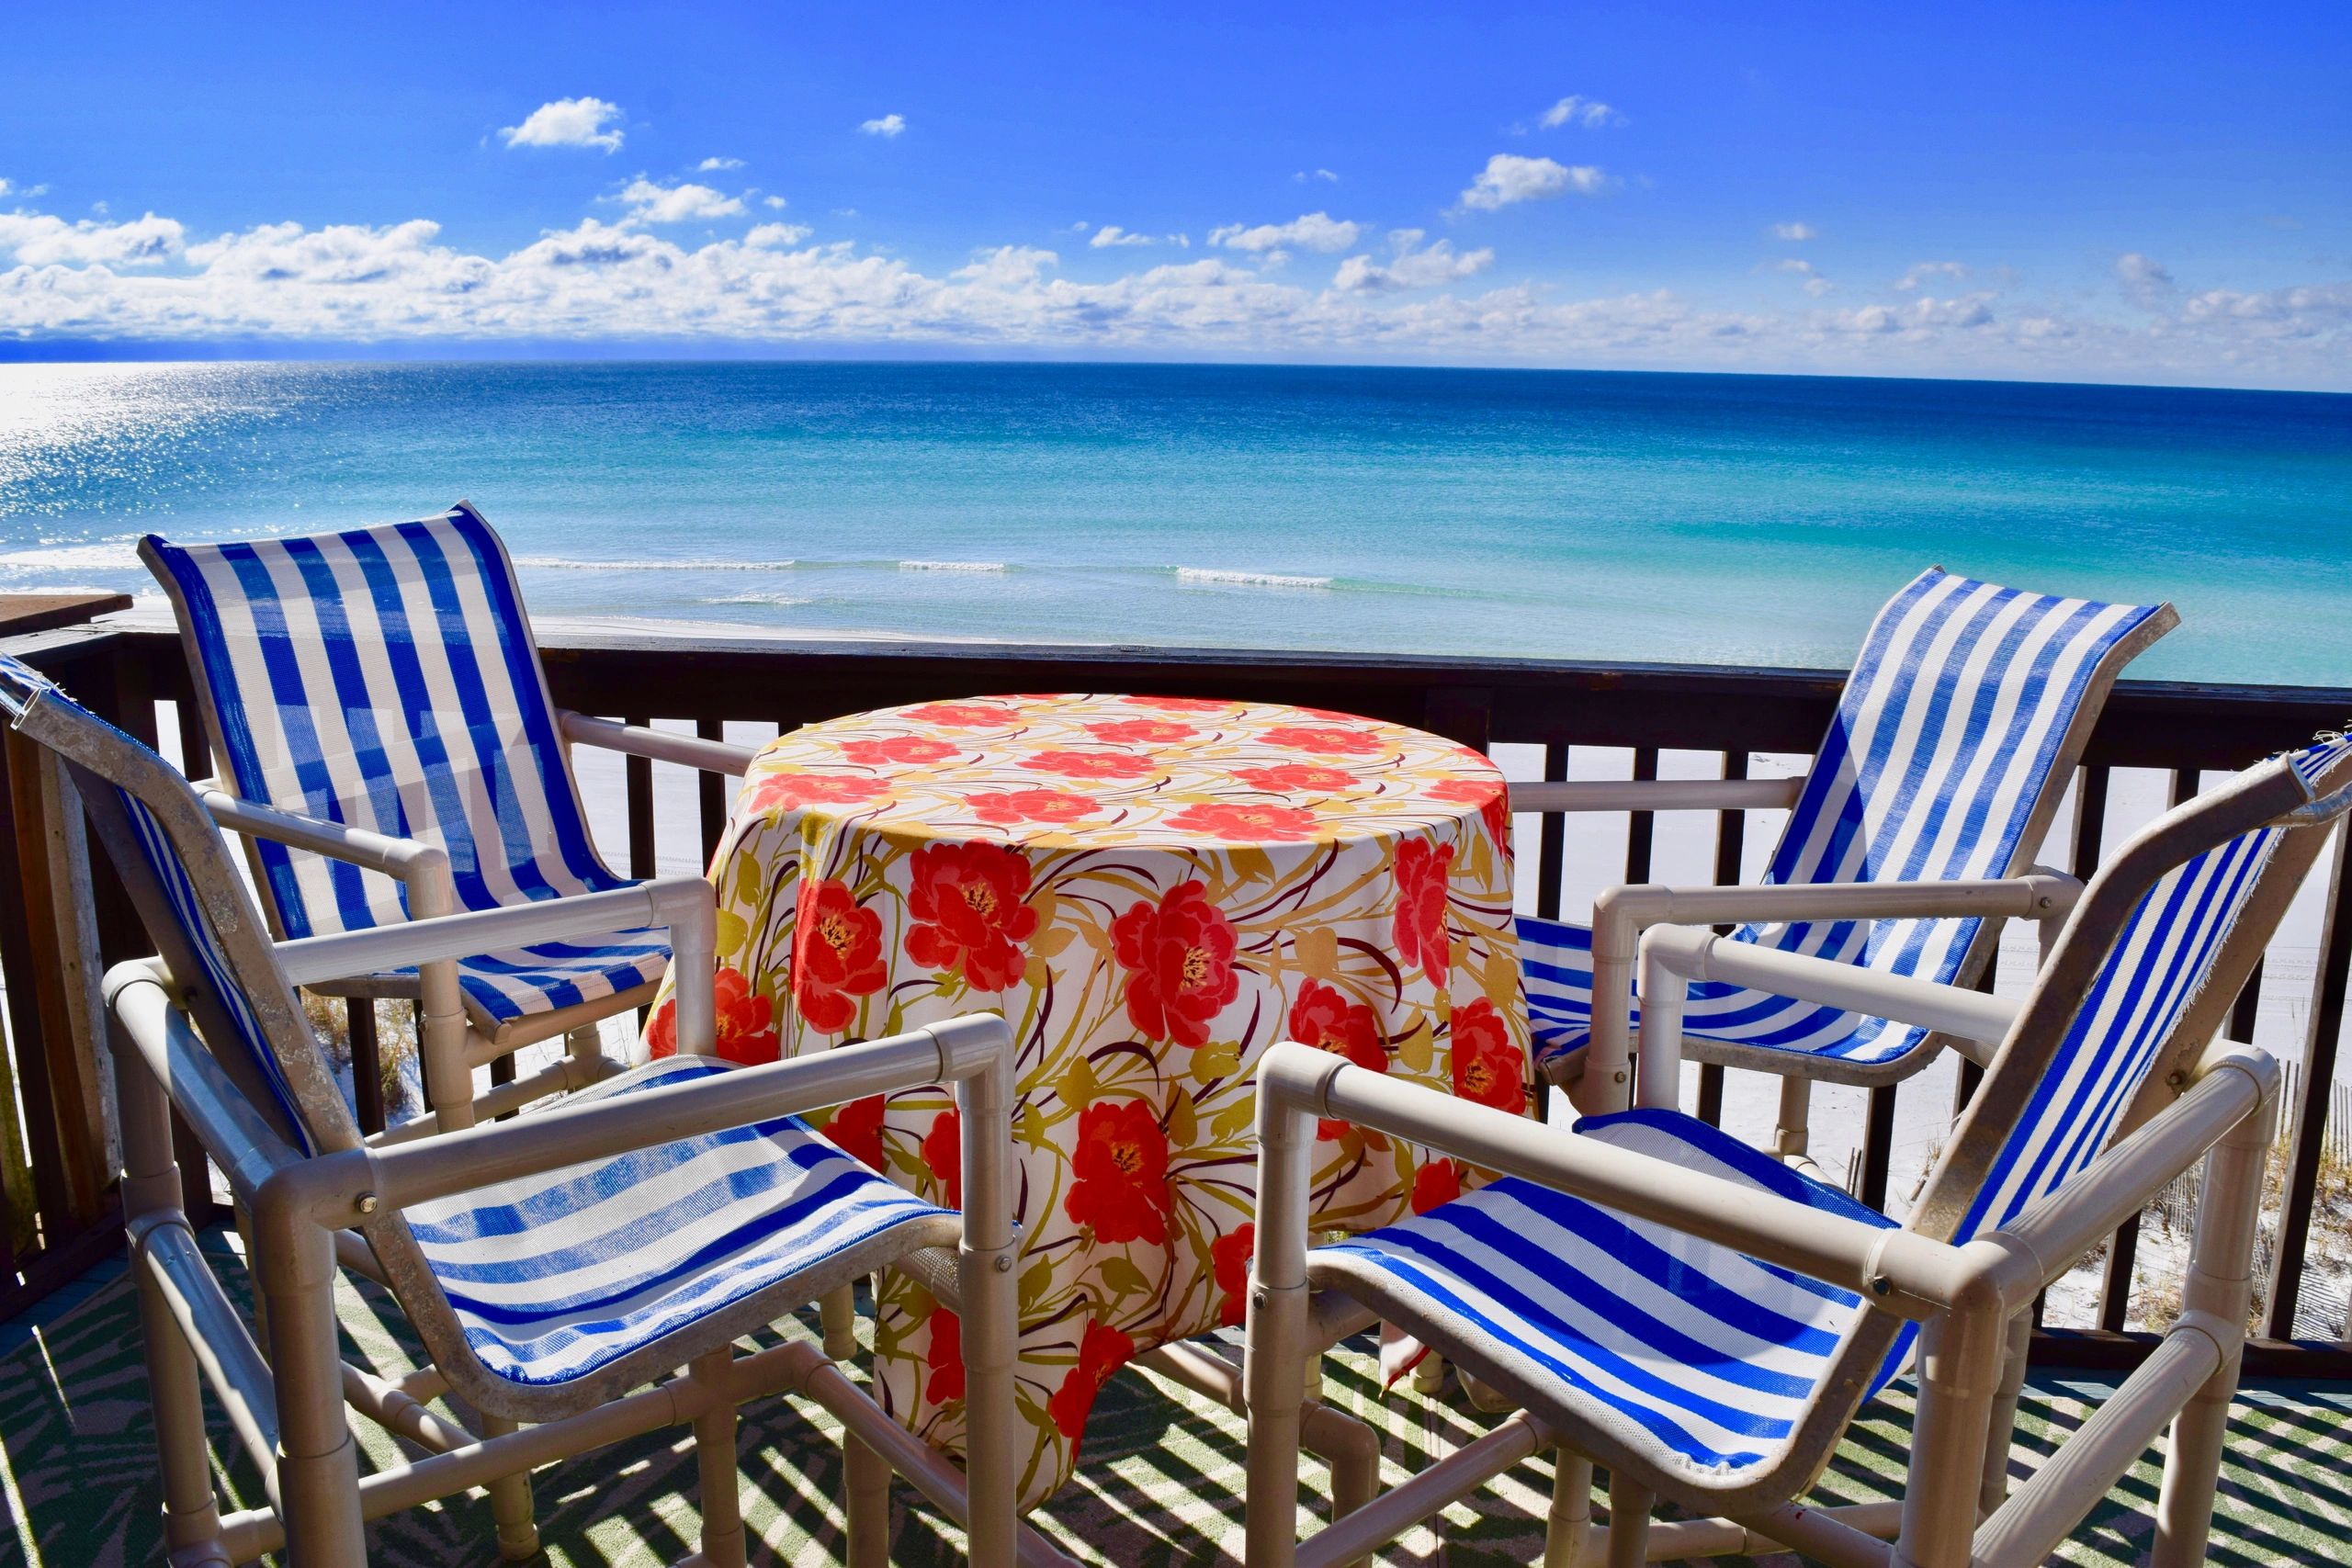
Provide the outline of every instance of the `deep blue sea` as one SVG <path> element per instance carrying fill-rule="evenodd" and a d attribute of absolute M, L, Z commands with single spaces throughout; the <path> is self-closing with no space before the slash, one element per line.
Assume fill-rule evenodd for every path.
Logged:
<path fill-rule="evenodd" d="M 506 535 L 535 611 L 926 636 L 1446 652 L 1843 667 L 1875 604 L 1926 564 L 2066 593 L 2174 600 L 2185 625 L 2135 666 L 2137 675 L 2352 685 L 2352 396 L 1843 378 L 1421 369 L 1051 365 L 539 363 L 536 364 L 0 366 L 0 591 L 70 585 L 145 588 L 130 547 L 142 531 L 191 539 L 305 531 L 420 514 L 468 497 Z"/>

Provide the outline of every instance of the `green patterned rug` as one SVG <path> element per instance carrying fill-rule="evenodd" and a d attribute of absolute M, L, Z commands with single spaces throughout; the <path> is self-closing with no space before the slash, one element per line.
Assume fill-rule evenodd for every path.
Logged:
<path fill-rule="evenodd" d="M 156 1489 L 133 1294 L 118 1269 L 66 1305 L 54 1303 L 0 1343 L 0 1562 L 89 1568 L 158 1562 Z M 1239 1420 L 1132 1370 L 1108 1386 L 1087 1437 L 1079 1480 L 1043 1511 L 1040 1527 L 1076 1558 L 1125 1568 L 1213 1562 L 1239 1548 L 1244 1441 Z M 2238 1403 L 2211 1562 L 2240 1565 L 2343 1562 L 2352 1543 L 2352 1390 L 2249 1390 Z M 548 1563 L 569 1568 L 657 1568 L 691 1551 L 695 1529 L 692 1448 L 681 1432 L 655 1434 L 538 1472 L 534 1481 Z M 769 1561 L 809 1565 L 839 1561 L 842 1543 L 837 1430 L 776 1400 L 746 1411 L 741 1450 L 747 1517 Z M 1540 1560 L 1550 1468 L 1532 1461 L 1510 1472 L 1473 1508 L 1462 1506 L 1396 1542 L 1381 1559 L 1393 1563 L 1523 1563 Z M 1368 1348 L 1350 1346 L 1330 1359 L 1330 1397 L 1386 1430 L 1390 1483 L 1484 1431 L 1490 1419 L 1403 1389 L 1381 1398 Z M 374 1564 L 452 1568 L 496 1562 L 487 1506 L 477 1495 L 379 1522 L 369 1532 Z M 1886 1496 L 1908 1445 L 1908 1385 L 1898 1384 L 1854 1430 L 1821 1488 L 1834 1502 Z M 2142 1463 L 2066 1548 L 2064 1562 L 2138 1564 L 2151 1539 L 2158 1469 Z M 2040 1377 L 2029 1387 L 2012 1468 L 2024 1475 L 2079 1421 L 2105 1385 Z M 387 1296 L 366 1286 L 346 1292 L 343 1314 L 353 1359 L 391 1375 L 413 1367 L 413 1348 Z M 910 1565 L 960 1561 L 960 1538 L 899 1489 L 892 1562 Z M 222 1424 L 215 1426 L 222 1489 L 243 1506 L 258 1496 L 257 1478 Z M 361 1422 L 373 1459 L 390 1457 L 390 1441 Z M 226 1260 L 234 1242 L 216 1235 L 207 1245 Z M 1320 1487 L 1320 1468 L 1309 1462 L 1307 1486 Z M 806 1336 L 813 1325 L 792 1323 L 782 1333 Z"/>

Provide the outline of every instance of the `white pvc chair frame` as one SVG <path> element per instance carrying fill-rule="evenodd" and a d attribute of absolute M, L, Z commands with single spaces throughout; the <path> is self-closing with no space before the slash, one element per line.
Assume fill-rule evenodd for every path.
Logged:
<path fill-rule="evenodd" d="M 1972 986 L 1992 960 L 2003 916 L 2039 921 L 2045 952 L 2081 892 L 2075 878 L 2035 865 L 2023 874 L 1984 880 L 1678 887 L 1651 884 L 1612 886 L 1600 893 L 1592 910 L 1592 1020 L 1589 1043 L 1543 1062 L 1541 1074 L 1588 1115 L 1623 1110 L 1630 1102 L 1634 968 L 1643 931 L 1660 924 L 1977 917 L 1984 919 L 1954 979 Z M 1510 784 L 1509 810 L 1543 813 L 1789 809 L 1796 804 L 1807 782 L 1803 775 L 1785 780 L 1531 781 Z M 1782 1079 L 1774 1152 L 1790 1160 L 1807 1160 L 1810 1085 L 1820 1080 L 1870 1087 L 1898 1081 L 1924 1069 L 1950 1039 L 1939 1035 L 1892 1062 L 1869 1064 L 1693 1039 L 1687 1053 L 1693 1059 L 1775 1074 Z M 2061 742 L 2047 782 L 2030 811 L 2016 859 L 2030 862 L 2044 837 L 2114 682 L 2124 667 L 2178 624 L 2168 604 L 2101 657 Z"/>
<path fill-rule="evenodd" d="M 220 998 L 185 986 L 159 959 L 119 964 L 105 977 L 124 1163 L 122 1202 L 141 1306 L 165 1502 L 165 1549 L 174 1568 L 215 1568 L 282 1550 L 295 1568 L 345 1568 L 366 1562 L 364 1520 L 477 1486 L 488 1486 L 503 1556 L 535 1553 L 529 1470 L 667 1425 L 692 1425 L 702 1486 L 703 1530 L 695 1568 L 742 1568 L 747 1557 L 735 1457 L 735 1409 L 748 1399 L 796 1391 L 844 1423 L 853 1551 L 862 1563 L 887 1558 L 889 1471 L 896 1470 L 970 1533 L 970 1555 L 986 1564 L 1062 1561 L 1016 1520 L 1013 1386 L 1015 1295 L 1010 1118 L 1013 1042 L 1001 1018 L 977 1014 L 873 1043 L 397 1144 L 361 1143 L 292 1004 L 292 985 L 312 975 L 437 961 L 508 942 L 558 939 L 625 924 L 665 927 L 673 942 L 680 1048 L 701 1055 L 715 1049 L 715 896 L 699 877 L 673 877 L 582 897 L 410 921 L 401 926 L 277 944 L 256 930 L 250 902 L 221 854 L 179 859 L 214 948 L 251 1002 L 251 1024 L 288 1074 L 312 1156 L 289 1143 L 291 1110 L 263 1109 L 201 1037 L 197 1018 L 227 1019 Z M 845 1249 L 566 1385 L 527 1386 L 493 1378 L 465 1346 L 400 1216 L 407 1208 L 486 1185 L 933 1082 L 952 1085 L 961 1119 L 962 1215 L 910 1224 Z M 815 1300 L 842 1301 L 856 1276 L 903 1264 L 953 1274 L 962 1304 L 971 1456 L 964 1473 L 910 1434 L 833 1367 L 831 1348 L 802 1341 L 741 1356 L 735 1340 Z M 173 852 L 216 849 L 203 808 L 166 763 L 80 711 L 37 690 L 11 704 L 17 729 L 65 761 L 93 819 L 166 953 L 194 953 L 201 938 L 181 931 L 116 791 L 134 797 L 164 830 Z M 172 1111 L 184 1117 L 249 1218 L 262 1350 L 204 1257 L 184 1209 Z M 341 1267 L 384 1283 L 441 1359 L 394 1383 L 341 1361 L 333 1291 Z M 268 1506 L 221 1516 L 201 1407 L 209 1386 L 261 1474 Z M 360 1478 L 346 1406 L 429 1450 L 427 1457 Z M 476 1432 L 425 1407 L 442 1392 L 461 1393 L 483 1412 Z"/>
<path fill-rule="evenodd" d="M 1557 1477 L 1547 1532 L 1546 1568 L 1797 1550 L 1840 1568 L 2001 1568 L 2041 1562 L 2171 1423 L 2153 1562 L 2163 1568 L 2201 1562 L 2245 1332 L 2265 1156 L 2275 1118 L 2278 1068 L 2266 1053 L 2210 1040 L 2332 821 L 2352 805 L 2352 788 L 2315 803 L 2285 766 L 2164 818 L 2129 846 L 2083 904 L 2023 1004 L 1877 976 L 1824 960 L 1747 952 L 1738 961 L 1784 994 L 1838 1005 L 1863 999 L 1877 1015 L 2006 1041 L 2004 1051 L 2050 1045 L 2071 1020 L 2033 1005 L 2041 988 L 2094 972 L 2142 892 L 2172 865 L 2265 821 L 2296 829 L 2217 959 L 2206 994 L 2177 1024 L 2110 1147 L 2017 1221 L 1956 1247 L 1909 1229 L 1887 1230 L 1371 1073 L 1295 1043 L 1268 1051 L 1259 1070 L 1260 1189 L 1244 1375 L 1250 1418 L 1247 1559 L 1250 1568 L 1329 1567 L 1351 1562 L 1544 1447 L 1556 1450 Z M 1309 1285 L 1308 1187 L 1317 1119 L 1341 1119 L 1713 1242 L 1858 1293 L 1874 1312 L 1919 1324 L 1919 1398 L 1903 1501 L 1822 1510 L 1797 1503 L 1852 1416 L 1820 1399 L 1773 1475 L 1739 1488 L 1731 1516 L 1651 1524 L 1650 1507 L 1661 1494 L 1704 1517 L 1712 1502 L 1594 1430 L 1564 1430 L 1522 1409 L 1440 1463 L 1298 1544 L 1295 1503 L 1300 1368 L 1374 1314 L 1348 1295 Z M 2005 1468 L 2034 1299 L 2199 1158 L 2208 1162 L 2182 1314 L 2142 1367 L 2027 1483 L 2008 1495 Z M 1747 977 L 1716 966 L 1732 944 L 1701 933 L 1657 931 L 1643 950 L 1662 1001 L 1680 979 Z M 1671 1107 L 1679 1077 L 1678 1012 L 1670 1001 L 1645 1019 L 1643 1103 Z M 1609 1521 L 1590 1521 L 1592 1455 L 1612 1464 Z"/>
<path fill-rule="evenodd" d="M 526 1015 L 485 1034 L 466 1015 L 455 960 L 489 948 L 477 947 L 459 953 L 438 950 L 417 963 L 414 981 L 388 978 L 379 969 L 312 965 L 300 983 L 322 994 L 359 998 L 413 995 L 418 1005 L 418 1046 L 428 1100 L 426 1114 L 392 1131 L 395 1138 L 467 1127 L 555 1093 L 588 1087 L 616 1069 L 598 1049 L 596 1022 L 650 1002 L 659 987 L 650 984 L 546 1013 Z M 435 846 L 346 826 L 243 799 L 222 788 L 198 785 L 198 797 L 218 824 L 237 833 L 339 860 L 401 882 L 412 919 L 437 919 L 457 910 L 447 853 Z M 754 750 L 556 710 L 560 731 L 568 744 L 585 745 L 731 776 L 745 774 L 756 754 Z M 524 1046 L 560 1035 L 568 1038 L 565 1056 L 547 1068 L 474 1096 L 473 1071 Z M 561 934 L 591 938 L 630 925 L 617 894 L 577 896 L 567 904 L 612 897 L 604 923 L 568 925 Z M 554 939 L 533 926 L 497 935 L 509 943 Z M 220 744 L 218 720 L 207 699 L 203 708 L 216 748 Z M 345 955 L 347 964 L 361 964 L 372 950 L 354 947 Z M 256 869 L 256 884 L 267 899 L 268 882 Z"/>

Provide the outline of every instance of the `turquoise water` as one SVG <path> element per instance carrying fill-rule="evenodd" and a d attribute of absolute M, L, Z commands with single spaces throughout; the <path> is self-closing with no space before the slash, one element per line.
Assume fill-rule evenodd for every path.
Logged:
<path fill-rule="evenodd" d="M 2185 626 L 2139 663 L 2135 674 L 2352 685 L 2352 396 L 1799 378 L 1401 369 L 832 364 L 0 366 L 0 590 L 70 585 L 144 588 L 129 544 L 145 530 L 189 539 L 314 529 L 419 514 L 469 497 L 508 537 L 535 610 L 934 636 L 1844 666 L 1873 606 L 1928 563 L 2041 589 L 2176 602 Z"/>

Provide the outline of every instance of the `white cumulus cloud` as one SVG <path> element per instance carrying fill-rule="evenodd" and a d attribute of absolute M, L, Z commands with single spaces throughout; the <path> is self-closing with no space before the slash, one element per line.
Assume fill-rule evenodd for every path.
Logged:
<path fill-rule="evenodd" d="M 174 260 L 184 248 L 185 231 L 179 221 L 150 213 L 135 220 L 115 224 L 87 220 L 71 222 L 48 214 L 0 214 L 0 253 L 13 254 L 17 262 L 28 266 L 94 264 L 110 266 L 149 266 Z"/>
<path fill-rule="evenodd" d="M 1425 248 L 1419 248 L 1425 234 L 1418 228 L 1391 231 L 1392 259 L 1382 265 L 1367 255 L 1351 256 L 1341 263 L 1334 277 L 1333 288 L 1346 292 L 1372 292 L 1436 287 L 1474 276 L 1492 265 L 1495 253 L 1488 247 L 1456 254 L 1450 240 L 1442 239 Z"/>
<path fill-rule="evenodd" d="M 1589 165 L 1566 166 L 1550 158 L 1498 153 L 1492 156 L 1459 197 L 1461 207 L 1492 211 L 1521 201 L 1554 198 L 1572 190 L 1582 195 L 1598 195 L 1608 187 L 1609 178 L 1600 168 Z"/>
<path fill-rule="evenodd" d="M 1915 290 L 1939 277 L 1948 277 L 1956 281 L 1966 278 L 1971 271 L 1964 264 L 1955 261 L 1919 262 L 1909 267 L 1894 285 L 1897 289 L 1906 291 Z"/>
<path fill-rule="evenodd" d="M 1832 290 L 1834 285 L 1819 272 L 1811 261 L 1796 258 L 1786 258 L 1778 263 L 1777 270 L 1800 276 L 1804 279 L 1803 287 L 1808 294 L 1817 298 Z"/>
<path fill-rule="evenodd" d="M 894 112 L 861 122 L 859 129 L 862 133 L 888 139 L 899 136 L 907 128 L 907 123 L 902 115 Z"/>
<path fill-rule="evenodd" d="M 1311 171 L 1301 170 L 1295 173 L 1293 177 L 1295 183 L 1306 184 L 1311 180 L 1328 183 L 1338 183 L 1340 176 L 1331 170 L 1319 167 Z"/>
<path fill-rule="evenodd" d="M 705 185 L 684 182 L 666 187 L 641 175 L 629 184 L 616 198 L 630 209 L 626 221 L 648 224 L 664 224 L 694 220 L 707 220 L 743 213 L 744 202 Z"/>
<path fill-rule="evenodd" d="M 696 172 L 704 173 L 729 171 L 744 167 L 744 160 L 736 157 L 721 156 L 710 156 L 704 159 L 696 165 Z"/>
<path fill-rule="evenodd" d="M 1802 221 L 1789 221 L 1772 224 L 1770 231 L 1774 238 L 1786 242 L 1805 242 L 1818 238 L 1818 231 L 1812 226 Z"/>
<path fill-rule="evenodd" d="M 1594 129 L 1624 122 L 1624 116 L 1606 103 L 1575 95 L 1561 98 L 1541 115 L 1539 124 L 1547 129 L 1573 124 Z"/>
<path fill-rule="evenodd" d="M 517 126 L 503 128 L 499 133 L 508 146 L 594 147 L 611 153 L 622 146 L 625 133 L 616 126 L 622 112 L 617 105 L 592 96 L 554 100 L 538 107 Z"/>
<path fill-rule="evenodd" d="M 1157 243 L 1152 236 L 1126 231 L 1118 224 L 1104 224 L 1095 231 L 1089 243 L 1091 248 L 1103 248 L 1122 246 L 1148 246 Z"/>
<path fill-rule="evenodd" d="M 1211 230 L 1208 244 L 1251 253 L 1272 253 L 1292 245 L 1313 251 L 1327 253 L 1343 250 L 1356 243 L 1363 228 L 1352 220 L 1338 220 L 1320 210 L 1296 218 L 1289 223 L 1246 226 L 1236 222 Z"/>

